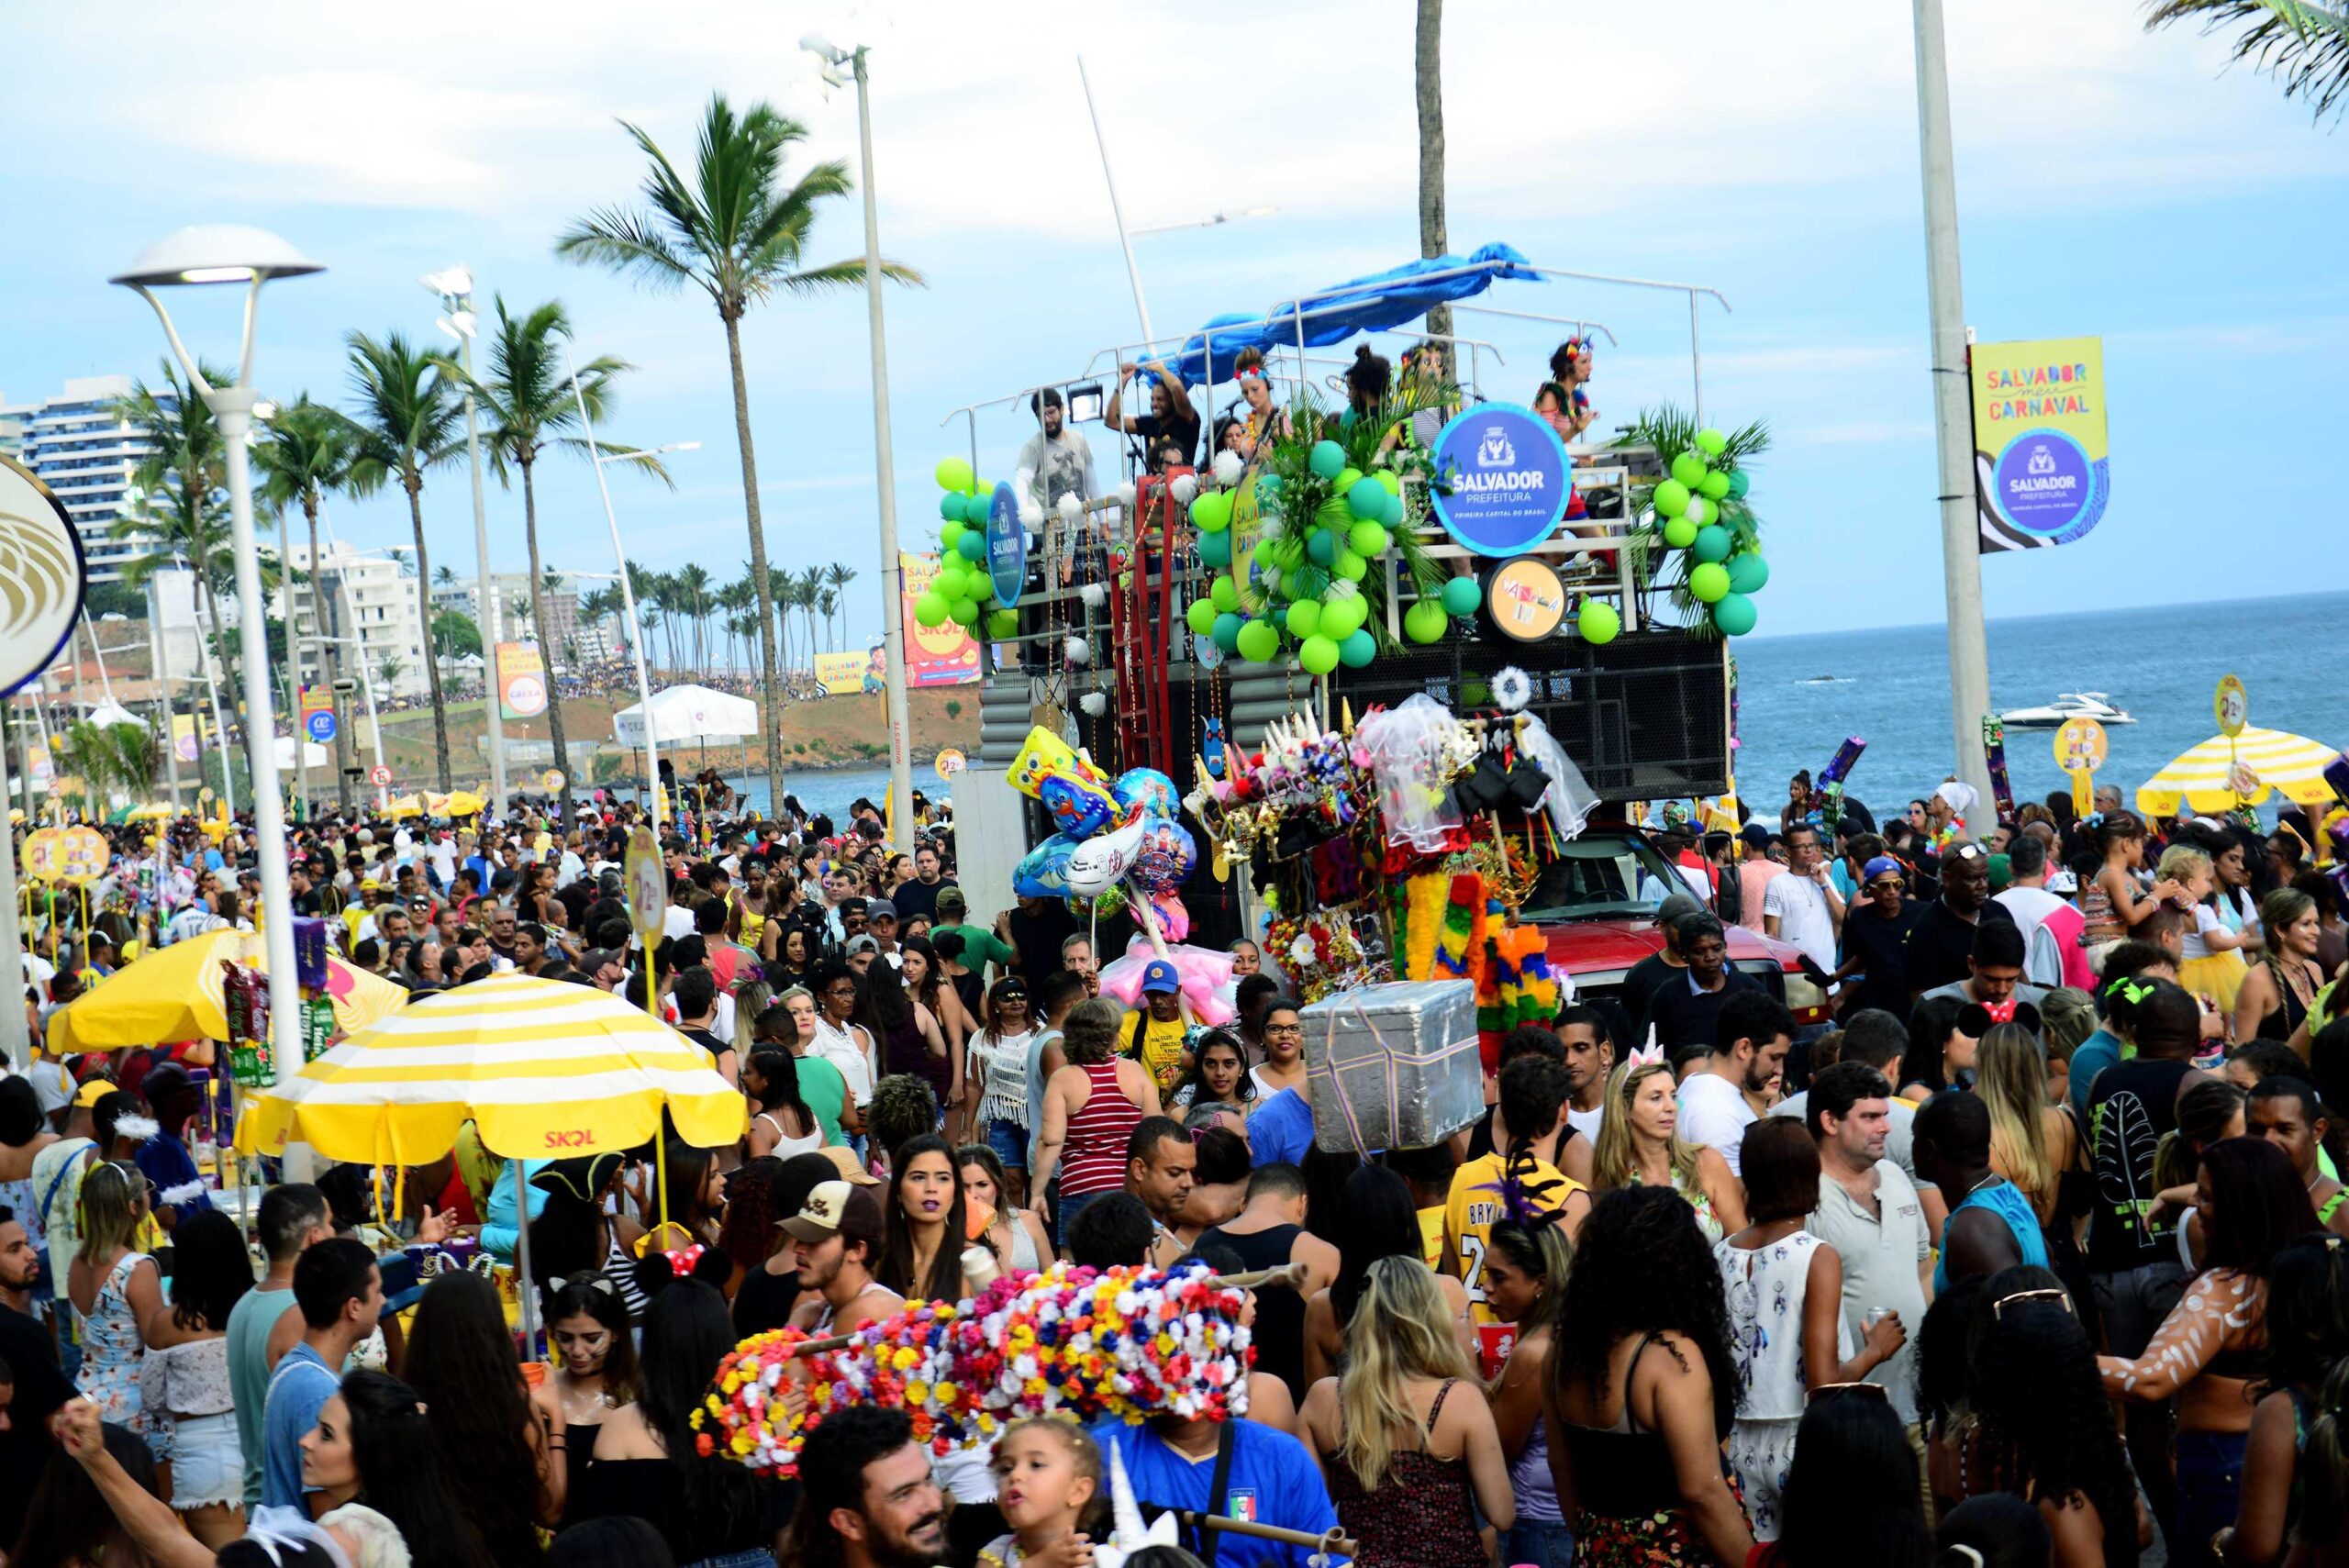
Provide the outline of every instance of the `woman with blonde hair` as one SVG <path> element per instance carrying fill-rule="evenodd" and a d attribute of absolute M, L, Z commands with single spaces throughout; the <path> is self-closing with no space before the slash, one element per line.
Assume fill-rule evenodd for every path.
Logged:
<path fill-rule="evenodd" d="M 1416 1257 L 1390 1256 L 1372 1263 L 1349 1339 L 1344 1370 L 1314 1385 L 1300 1415 L 1303 1437 L 1323 1473 L 1341 1523 L 1360 1543 L 1354 1561 L 1364 1568 L 1483 1568 L 1488 1560 L 1479 1534 L 1479 1515 L 1504 1534 L 1514 1525 L 1514 1496 L 1495 1422 L 1468 1357 L 1453 1333 L 1451 1313 L 1431 1270 Z"/>
<path fill-rule="evenodd" d="M 1747 1225 L 1742 1188 L 1717 1150 L 1683 1141 L 1677 1135 L 1676 1084 L 1668 1062 L 1642 1060 L 1637 1053 L 1612 1075 L 1593 1159 L 1593 1186 L 1596 1191 L 1641 1186 L 1669 1187 L 1688 1202 L 1709 1246 Z"/>
<path fill-rule="evenodd" d="M 2061 1175 L 2073 1168 L 2078 1146 L 2077 1130 L 2070 1117 L 2052 1102 L 2045 1049 L 2035 1033 L 2021 1021 L 1994 1024 L 1976 1047 L 1975 1089 L 1989 1109 L 1991 1126 L 1990 1169 L 2013 1184 L 2028 1198 L 2043 1228 L 2050 1223 L 2056 1213 Z"/>
<path fill-rule="evenodd" d="M 154 1260 L 134 1245 L 150 1206 L 148 1179 L 128 1162 L 103 1162 L 90 1167 L 77 1199 L 79 1249 L 66 1270 L 67 1293 L 79 1318 L 83 1354 L 74 1385 L 79 1395 L 96 1406 L 103 1421 L 124 1427 L 146 1440 L 158 1459 L 169 1459 L 168 1431 L 144 1406 L 140 1373 L 147 1349 L 141 1326 L 165 1309 L 161 1276 Z"/>

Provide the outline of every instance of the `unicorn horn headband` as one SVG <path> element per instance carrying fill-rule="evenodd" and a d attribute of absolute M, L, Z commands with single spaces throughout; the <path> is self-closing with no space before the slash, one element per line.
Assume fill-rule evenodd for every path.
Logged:
<path fill-rule="evenodd" d="M 1655 1026 L 1651 1023 L 1645 1046 L 1634 1049 L 1627 1057 L 1626 1065 L 1631 1068 L 1666 1063 L 1665 1054 L 1658 1040 Z"/>

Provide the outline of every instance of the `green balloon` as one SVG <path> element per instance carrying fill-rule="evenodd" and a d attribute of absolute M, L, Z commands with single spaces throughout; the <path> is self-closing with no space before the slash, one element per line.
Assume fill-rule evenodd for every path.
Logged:
<path fill-rule="evenodd" d="M 1201 562 L 1208 567 L 1220 570 L 1229 566 L 1232 559 L 1231 535 L 1227 530 L 1205 534 L 1200 537 L 1197 547 Z"/>
<path fill-rule="evenodd" d="M 1652 496 L 1652 503 L 1658 515 L 1667 518 L 1677 517 L 1687 511 L 1690 497 L 1689 487 L 1675 479 L 1665 479 L 1656 485 Z"/>
<path fill-rule="evenodd" d="M 1308 468 L 1315 476 L 1324 479 L 1334 479 L 1346 466 L 1344 449 L 1336 442 L 1324 439 L 1315 443 L 1308 456 Z"/>
<path fill-rule="evenodd" d="M 1470 577 L 1453 577 L 1442 585 L 1440 597 L 1442 607 L 1449 616 L 1464 617 L 1475 613 L 1483 596 L 1481 585 L 1476 579 Z"/>
<path fill-rule="evenodd" d="M 983 534 L 966 529 L 958 539 L 954 548 L 965 560 L 974 562 L 983 561 L 986 555 L 986 541 Z"/>
<path fill-rule="evenodd" d="M 1364 476 L 1360 470 L 1348 465 L 1336 475 L 1332 482 L 1333 494 L 1341 499 L 1349 496 L 1353 488 Z"/>
<path fill-rule="evenodd" d="M 1697 445 L 1702 451 L 1710 456 L 1720 456 L 1726 450 L 1727 439 L 1723 433 L 1715 428 L 1709 428 L 1698 430 L 1694 439 Z"/>
<path fill-rule="evenodd" d="M 1358 628 L 1341 639 L 1338 643 L 1340 661 L 1345 667 L 1358 669 L 1372 663 L 1377 650 L 1375 639 L 1367 629 Z"/>
<path fill-rule="evenodd" d="M 1279 563 L 1281 539 L 1273 538 L 1261 538 L 1252 550 L 1252 558 L 1258 567 L 1272 567 Z"/>
<path fill-rule="evenodd" d="M 1700 495 L 1692 495 L 1682 516 L 1698 528 L 1714 520 L 1718 514 L 1718 508 Z"/>
<path fill-rule="evenodd" d="M 1358 478 L 1345 492 L 1347 503 L 1354 517 L 1364 519 L 1376 519 L 1384 517 L 1390 495 L 1374 477 Z"/>
<path fill-rule="evenodd" d="M 1671 477 L 1692 490 L 1700 483 L 1709 467 L 1702 457 L 1693 450 L 1684 450 L 1674 458 L 1669 466 Z"/>
<path fill-rule="evenodd" d="M 963 517 L 963 498 L 959 495 L 949 493 L 941 495 L 939 505 L 941 517 L 950 523 L 959 525 Z"/>
<path fill-rule="evenodd" d="M 1728 495 L 1731 487 L 1730 475 L 1724 472 L 1717 470 L 1707 473 L 1698 486 L 1699 493 L 1707 498 L 1718 502 Z"/>
<path fill-rule="evenodd" d="M 1727 560 L 1734 540 L 1730 529 L 1719 524 L 1710 524 L 1699 529 L 1691 549 L 1699 562 L 1720 562 Z"/>
<path fill-rule="evenodd" d="M 1401 495 L 1401 475 L 1393 469 L 1380 469 L 1373 475 L 1392 495 Z"/>
<path fill-rule="evenodd" d="M 1620 612 L 1609 604 L 1596 599 L 1585 599 L 1577 614 L 1577 629 L 1583 638 L 1593 644 L 1603 645 L 1613 641 L 1620 633 L 1621 625 Z"/>
<path fill-rule="evenodd" d="M 1230 576 L 1218 576 L 1210 588 L 1210 600 L 1219 612 L 1237 612 L 1240 601 L 1237 585 Z"/>
<path fill-rule="evenodd" d="M 1752 600 L 1743 595 L 1731 592 L 1714 606 L 1711 612 L 1714 624 L 1724 635 L 1733 637 L 1742 636 L 1752 631 L 1757 622 L 1757 614 Z"/>
<path fill-rule="evenodd" d="M 942 490 L 960 493 L 968 490 L 974 482 L 974 474 L 971 462 L 966 459 L 959 457 L 947 457 L 939 461 L 934 471 L 935 481 Z"/>
<path fill-rule="evenodd" d="M 1358 594 L 1330 598 L 1322 606 L 1319 628 L 1324 635 L 1344 640 L 1364 627 L 1368 617 L 1368 601 Z"/>
<path fill-rule="evenodd" d="M 1665 545 L 1675 549 L 1687 549 L 1693 545 L 1698 533 L 1698 527 L 1684 516 L 1674 517 L 1666 522 L 1662 531 Z"/>
<path fill-rule="evenodd" d="M 1196 634 L 1206 635 L 1211 633 L 1218 611 L 1210 599 L 1193 600 L 1186 610 L 1186 620 L 1190 629 Z"/>
<path fill-rule="evenodd" d="M 950 607 L 950 615 L 956 622 L 966 627 L 975 626 L 979 621 L 983 613 L 979 605 L 974 599 L 963 598 L 953 602 Z"/>
<path fill-rule="evenodd" d="M 1366 558 L 1375 558 L 1385 553 L 1392 542 L 1390 533 L 1381 522 L 1370 520 L 1356 522 L 1349 531 L 1348 543 L 1353 552 Z"/>
<path fill-rule="evenodd" d="M 950 550 L 945 556 L 945 562 L 933 579 L 929 592 L 950 603 L 967 595 L 963 592 L 963 574 L 960 570 L 960 557 Z"/>
<path fill-rule="evenodd" d="M 940 529 L 940 538 L 942 550 L 952 552 L 956 550 L 960 540 L 968 530 L 967 527 L 958 517 L 942 521 Z M 959 504 L 959 497 L 950 497 Z"/>
<path fill-rule="evenodd" d="M 1018 632 L 1018 611 L 1005 607 L 990 612 L 986 618 L 986 632 L 991 639 L 1003 639 L 1014 637 Z"/>
<path fill-rule="evenodd" d="M 1341 549 L 1337 551 L 1330 569 L 1333 578 L 1352 582 L 1360 582 L 1367 575 L 1369 563 L 1363 556 L 1349 549 Z"/>
<path fill-rule="evenodd" d="M 1215 533 L 1229 528 L 1231 519 L 1231 497 L 1227 492 L 1210 492 L 1199 494 L 1191 505 L 1190 517 L 1195 525 L 1205 533 Z"/>
<path fill-rule="evenodd" d="M 919 625 L 925 628 L 935 628 L 944 623 L 949 617 L 950 608 L 949 601 L 935 592 L 930 592 L 918 596 L 915 607 L 915 617 Z"/>
<path fill-rule="evenodd" d="M 1253 662 L 1266 662 L 1275 656 L 1279 644 L 1278 633 L 1268 620 L 1252 619 L 1240 628 L 1237 636 L 1236 648 L 1241 656 Z"/>
<path fill-rule="evenodd" d="M 1284 619 L 1286 628 L 1290 635 L 1301 639 L 1313 637 L 1319 629 L 1322 606 L 1318 601 L 1307 599 L 1292 603 L 1287 606 Z"/>
<path fill-rule="evenodd" d="M 1326 675 L 1337 668 L 1341 658 L 1340 643 L 1326 636 L 1315 635 L 1304 639 L 1299 651 L 1299 662 L 1308 673 L 1317 675 Z"/>
<path fill-rule="evenodd" d="M 1415 602 L 1404 616 L 1404 628 L 1407 636 L 1415 643 L 1427 644 L 1436 642 L 1443 637 L 1448 628 L 1448 617 L 1440 600 L 1429 598 Z"/>
<path fill-rule="evenodd" d="M 1729 473 L 1729 497 L 1742 500 L 1749 493 L 1751 482 L 1748 474 L 1743 470 L 1734 470 Z"/>
<path fill-rule="evenodd" d="M 1689 592 L 1699 602 L 1711 604 L 1721 600 L 1731 591 L 1727 568 L 1717 562 L 1707 562 L 1698 563 L 1691 569 L 1687 581 Z"/>
<path fill-rule="evenodd" d="M 1210 634 L 1211 639 L 1219 649 L 1228 654 L 1237 651 L 1238 636 L 1244 624 L 1242 617 L 1236 613 L 1227 611 L 1215 616 Z"/>
<path fill-rule="evenodd" d="M 1317 565 L 1328 567 L 1335 561 L 1339 548 L 1338 536 L 1330 531 L 1316 529 L 1308 542 L 1307 550 L 1308 558 Z"/>
<path fill-rule="evenodd" d="M 1759 552 L 1749 552 L 1732 557 L 1727 563 L 1731 591 L 1749 595 L 1761 590 L 1769 581 L 1769 569 L 1765 560 Z"/>

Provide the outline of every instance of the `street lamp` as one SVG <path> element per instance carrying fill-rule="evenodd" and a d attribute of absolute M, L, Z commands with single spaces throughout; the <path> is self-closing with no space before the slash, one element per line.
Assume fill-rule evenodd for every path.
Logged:
<path fill-rule="evenodd" d="M 180 229 L 151 245 L 109 282 L 133 289 L 155 309 L 180 370 L 215 417 L 224 442 L 241 636 L 247 746 L 252 784 L 270 991 L 275 1081 L 283 1084 L 302 1066 L 302 1030 L 295 976 L 284 808 L 277 784 L 265 616 L 255 538 L 248 446 L 257 395 L 251 384 L 258 299 L 263 285 L 273 278 L 300 276 L 324 270 L 279 237 L 243 226 L 198 226 Z M 156 289 L 169 286 L 228 283 L 248 284 L 237 375 L 232 386 L 214 387 L 184 347 Z"/>
<path fill-rule="evenodd" d="M 866 49 L 841 50 L 817 34 L 802 38 L 800 47 L 820 60 L 827 82 L 840 83 L 839 66 L 850 64 L 857 90 L 865 249 L 864 271 L 868 297 L 875 441 L 886 704 L 890 738 L 889 820 L 894 849 L 909 851 L 913 842 L 909 724 L 903 628 L 901 572 L 895 506 L 893 454 Z M 784 781 L 770 780 L 771 793 L 779 803 Z"/>
<path fill-rule="evenodd" d="M 440 329 L 458 342 L 467 383 L 464 403 L 479 584 L 477 613 L 487 660 L 484 668 L 484 706 L 492 779 L 491 813 L 501 817 L 506 808 L 507 777 L 496 671 L 497 616 L 491 568 L 476 405 L 470 384 L 473 373 L 473 346 L 477 321 L 473 307 L 473 280 L 469 267 L 461 263 L 419 278 L 420 285 L 440 298 L 448 314 L 436 322 Z M 429 639 L 430 614 L 428 586 L 426 620 Z"/>

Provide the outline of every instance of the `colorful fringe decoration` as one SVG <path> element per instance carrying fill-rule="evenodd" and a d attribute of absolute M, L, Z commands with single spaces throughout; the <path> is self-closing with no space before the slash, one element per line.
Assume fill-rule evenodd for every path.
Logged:
<path fill-rule="evenodd" d="M 1421 982 L 1436 977 L 1436 954 L 1440 936 L 1444 929 L 1450 878 L 1440 871 L 1429 871 L 1389 885 L 1395 889 L 1402 973 L 1397 978 Z"/>
<path fill-rule="evenodd" d="M 1478 986 L 1478 1027 L 1480 1048 L 1489 1072 L 1497 1071 L 1499 1045 L 1509 1031 L 1527 1023 L 1547 1027 L 1558 1012 L 1561 990 L 1548 965 L 1545 939 L 1535 925 L 1501 926 L 1496 906 L 1494 927 L 1489 941 L 1493 960 Z"/>
<path fill-rule="evenodd" d="M 1489 968 L 1486 959 L 1488 904 L 1482 875 L 1467 871 L 1451 876 L 1446 907 L 1434 954 L 1431 979 L 1466 979 L 1472 982 L 1481 1001 Z M 1480 1037 L 1480 1051 L 1487 1076 L 1497 1072 L 1497 1037 Z"/>

